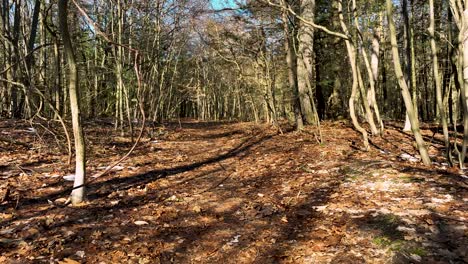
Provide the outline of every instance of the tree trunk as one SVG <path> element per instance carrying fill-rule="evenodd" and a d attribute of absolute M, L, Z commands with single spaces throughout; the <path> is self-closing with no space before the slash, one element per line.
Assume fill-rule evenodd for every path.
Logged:
<path fill-rule="evenodd" d="M 452 164 L 452 159 L 450 147 L 449 133 L 448 128 L 448 124 L 445 109 L 443 102 L 443 98 L 440 78 L 437 52 L 437 48 L 435 40 L 435 33 L 434 10 L 434 0 L 429 0 L 430 12 L 429 10 L 430 16 L 430 25 L 428 29 L 431 40 L 431 47 L 433 62 L 433 68 L 434 78 L 436 89 L 436 99 L 439 111 L 440 116 L 440 120 L 442 124 L 443 130 L 444 141 L 446 149 L 446 154 L 447 160 L 450 165 Z"/>
<path fill-rule="evenodd" d="M 297 71 L 298 85 L 299 97 L 303 119 L 306 124 L 316 124 L 315 115 L 312 103 L 312 94 L 309 93 L 309 86 L 314 91 L 314 75 L 313 77 L 314 69 L 314 28 L 304 24 L 305 23 L 299 23 L 300 25 L 297 38 L 298 42 Z M 315 0 L 301 0 L 301 13 L 303 18 L 314 22 Z"/>
<path fill-rule="evenodd" d="M 290 28 L 289 21 L 287 11 L 282 11 L 282 19 L 285 37 L 285 44 L 286 58 L 288 69 L 288 75 L 289 85 L 292 90 L 294 114 L 295 122 L 295 127 L 297 131 L 303 130 L 304 126 L 300 105 L 300 101 L 299 94 L 297 76 L 297 58 L 295 50 L 293 38 L 294 34 L 293 35 Z M 288 4 L 283 0 L 283 6 Z"/>
<path fill-rule="evenodd" d="M 368 59 L 367 54 L 362 46 L 363 42 L 363 39 L 357 15 L 356 14 L 357 7 L 356 4 L 356 0 L 352 1 L 353 14 L 353 18 L 354 22 L 359 38 L 358 48 L 363 56 L 366 68 L 368 72 L 369 77 L 370 89 L 366 90 L 364 86 L 360 69 L 358 62 L 356 62 L 358 73 L 358 84 L 360 91 L 364 108 L 366 113 L 366 118 L 369 124 L 371 131 L 372 135 L 376 136 L 380 134 L 380 130 L 378 130 L 375 124 L 373 113 L 371 109 L 372 104 L 372 100 L 369 100 L 369 94 L 372 95 L 374 88 L 372 73 Z M 376 118 L 380 119 L 378 108 L 376 112 Z M 356 54 L 356 61 L 358 54 Z"/>
<path fill-rule="evenodd" d="M 12 62 L 13 66 L 11 70 L 11 74 L 10 78 L 13 80 L 19 79 L 20 73 L 18 65 L 16 62 L 20 61 L 19 48 L 19 38 L 21 22 L 21 0 L 17 0 L 19 1 L 14 1 L 15 6 L 13 27 L 12 38 L 11 44 L 13 52 L 13 58 Z M 12 102 L 11 107 L 12 117 L 16 118 L 20 118 L 22 114 L 22 103 L 21 96 L 18 92 L 18 89 L 15 87 L 11 87 L 11 100 Z"/>
<path fill-rule="evenodd" d="M 357 98 L 358 94 L 359 82 L 357 66 L 356 50 L 352 42 L 348 39 L 346 39 L 345 42 L 347 50 L 351 68 L 353 78 L 352 79 L 352 87 L 351 94 L 349 100 L 349 106 L 350 114 L 354 127 L 362 134 L 363 138 L 363 143 L 366 150 L 369 149 L 369 144 L 367 131 L 360 125 L 356 115 L 355 106 L 355 102 Z M 340 22 L 343 32 L 348 36 L 350 36 L 349 31 L 344 21 L 344 17 L 342 11 L 342 0 L 337 0 L 336 2 L 338 10 Z"/>
<path fill-rule="evenodd" d="M 401 66 L 396 35 L 396 31 L 392 15 L 393 15 L 393 4 L 392 0 L 386 0 L 386 6 L 388 21 L 390 32 L 390 37 L 394 66 L 395 73 L 398 80 L 399 85 L 402 90 L 402 94 L 408 116 L 410 120 L 411 126 L 412 131 L 415 138 L 418 149 L 422 160 L 425 165 L 430 165 L 431 161 L 421 133 L 419 127 L 419 122 L 415 114 L 413 102 L 412 101 L 410 92 L 404 78 L 403 73 Z"/>
<path fill-rule="evenodd" d="M 71 194 L 71 200 L 72 204 L 78 204 L 82 202 L 85 197 L 85 179 L 86 172 L 85 170 L 86 166 L 85 143 L 84 135 L 81 123 L 79 96 L 79 91 L 78 70 L 74 50 L 69 32 L 67 19 L 68 11 L 68 0 L 59 0 L 58 4 L 59 16 L 59 26 L 62 37 L 66 59 L 68 63 L 68 83 L 70 99 L 70 105 L 72 116 L 73 131 L 75 142 L 75 153 L 76 157 L 74 189 Z"/>
<path fill-rule="evenodd" d="M 27 67 L 30 72 L 32 64 L 34 58 L 32 53 L 34 46 L 37 33 L 38 24 L 39 20 L 39 15 L 41 6 L 41 2 L 40 0 L 36 0 L 35 3 L 34 8 L 33 17 L 31 25 L 30 35 L 27 48 L 28 56 L 27 54 L 26 61 Z"/>
<path fill-rule="evenodd" d="M 457 61 L 458 69 L 455 69 L 458 73 L 455 78 L 460 83 L 461 105 L 463 109 L 463 124 L 464 128 L 463 137 L 462 151 L 459 156 L 460 163 L 460 167 L 464 169 L 464 163 L 466 155 L 468 143 L 468 1 L 465 1 L 464 6 L 459 5 L 460 2 L 454 0 L 450 0 L 450 5 L 454 21 L 455 21 L 459 30 L 459 34 L 458 39 L 459 42 L 458 47 L 458 56 Z"/>
<path fill-rule="evenodd" d="M 402 0 L 402 10 L 404 26 L 404 30 L 406 43 L 405 53 L 406 57 L 406 77 L 408 81 L 412 94 L 412 99 L 414 107 L 414 111 L 417 119 L 418 118 L 417 103 L 417 93 L 416 76 L 415 63 L 414 40 L 414 35 L 412 29 L 412 19 L 411 19 L 408 7 L 408 0 Z M 403 131 L 411 131 L 411 123 L 408 115 L 406 112 L 405 125 Z"/>
<path fill-rule="evenodd" d="M 377 102 L 376 93 L 378 83 L 379 65 L 380 44 L 380 40 L 382 32 L 382 27 L 381 29 L 382 21 L 382 13 L 379 13 L 380 21 L 380 25 L 376 28 L 372 38 L 371 53 L 371 59 L 369 64 L 367 56 L 363 49 L 362 49 L 365 62 L 368 69 L 369 79 L 370 85 L 370 89 L 368 92 L 368 98 L 370 106 L 372 107 L 375 113 L 378 122 L 380 127 L 380 134 L 382 134 L 384 129 L 384 125 L 380 113 L 380 109 Z"/>

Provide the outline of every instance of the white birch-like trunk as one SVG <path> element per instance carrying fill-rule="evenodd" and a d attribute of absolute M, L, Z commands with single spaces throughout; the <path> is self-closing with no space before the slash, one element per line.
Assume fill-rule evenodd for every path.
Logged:
<path fill-rule="evenodd" d="M 86 165 L 85 147 L 84 136 L 81 122 L 79 98 L 78 92 L 79 88 L 78 73 L 74 50 L 72 44 L 71 38 L 69 33 L 67 17 L 68 13 L 68 0 L 59 0 L 58 4 L 59 14 L 59 25 L 64 47 L 64 51 L 68 65 L 68 81 L 72 119 L 73 131 L 75 142 L 75 152 L 76 156 L 74 188 L 71 194 L 71 200 L 72 204 L 79 204 L 85 199 L 85 177 L 86 173 L 85 169 Z"/>

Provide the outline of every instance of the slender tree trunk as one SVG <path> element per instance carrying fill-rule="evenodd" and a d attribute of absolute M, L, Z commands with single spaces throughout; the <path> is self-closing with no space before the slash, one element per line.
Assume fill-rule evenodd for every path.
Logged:
<path fill-rule="evenodd" d="M 71 194 L 71 200 L 72 204 L 77 204 L 82 202 L 85 197 L 85 187 L 86 169 L 85 140 L 81 122 L 79 98 L 79 91 L 78 70 L 73 46 L 68 27 L 68 0 L 59 0 L 58 4 L 59 16 L 59 26 L 62 37 L 66 59 L 68 63 L 68 83 L 70 99 L 70 104 L 72 116 L 73 133 L 75 141 L 75 152 L 76 156 L 74 188 Z"/>
<path fill-rule="evenodd" d="M 368 72 L 369 77 L 370 89 L 366 91 L 360 70 L 359 63 L 356 61 L 358 73 L 358 83 L 363 103 L 364 108 L 366 113 L 366 118 L 369 124 L 371 131 L 372 135 L 376 136 L 380 134 L 380 130 L 378 130 L 375 124 L 373 113 L 371 109 L 372 104 L 372 100 L 369 100 L 369 92 L 372 96 L 372 92 L 374 91 L 374 86 L 372 74 L 367 56 L 367 54 L 362 46 L 363 40 L 357 15 L 356 14 L 357 8 L 356 4 L 356 0 L 352 1 L 353 14 L 353 18 L 355 27 L 358 32 L 359 39 L 358 48 L 363 56 L 366 68 Z M 376 115 L 380 120 L 379 114 L 377 108 Z M 357 53 L 356 58 L 357 60 Z"/>
<path fill-rule="evenodd" d="M 14 88 L 10 83 L 4 83 L 3 91 L 1 95 L 2 97 L 3 112 L 5 112 L 5 116 L 12 117 L 13 114 L 11 110 L 12 106 L 13 98 L 11 97 L 11 93 Z M 3 41 L 2 57 L 4 68 L 5 72 L 4 73 L 6 80 L 12 80 L 11 65 L 11 46 L 9 42 Z M 3 0 L 0 12 L 1 14 L 1 29 L 0 34 L 6 37 L 9 30 L 9 1 Z"/>
<path fill-rule="evenodd" d="M 461 72 L 463 77 L 463 83 L 461 93 L 463 110 L 463 123 L 464 129 L 462 151 L 461 155 L 462 155 L 460 160 L 464 163 L 466 156 L 468 144 L 468 9 L 467 4 L 468 6 L 468 1 L 465 1 L 465 8 L 462 14 L 462 29 L 460 33 L 460 40 L 462 44 L 462 48 L 461 52 L 462 56 L 461 62 L 463 67 L 462 66 L 463 71 Z M 462 167 L 465 167 L 463 163 Z"/>
<path fill-rule="evenodd" d="M 463 111 L 463 123 L 464 129 L 463 136 L 462 151 L 459 156 L 460 163 L 460 167 L 464 169 L 464 163 L 466 155 L 468 143 L 468 1 L 464 1 L 464 5 L 461 4 L 460 1 L 450 0 L 450 5 L 454 21 L 455 21 L 459 30 L 458 42 L 459 40 L 458 49 L 458 56 L 457 61 L 458 69 L 456 69 L 458 73 L 456 76 L 460 84 L 461 104 Z"/>
<path fill-rule="evenodd" d="M 369 144 L 367 131 L 360 125 L 356 115 L 355 106 L 355 102 L 358 96 L 359 80 L 357 66 L 356 49 L 353 44 L 349 39 L 346 39 L 345 42 L 350 63 L 353 78 L 352 79 L 352 87 L 351 94 L 349 100 L 349 106 L 350 114 L 354 127 L 362 134 L 364 146 L 366 150 L 369 149 Z M 342 11 L 342 0 L 337 0 L 336 4 L 337 4 L 340 22 L 343 32 L 348 36 L 350 36 L 349 31 L 345 23 L 344 18 Z"/>
<path fill-rule="evenodd" d="M 383 112 L 386 113 L 388 112 L 388 105 L 387 101 L 388 99 L 387 74 L 386 57 L 387 59 L 386 52 L 386 47 L 385 42 L 383 42 L 384 46 L 382 49 L 381 57 L 382 65 L 382 71 L 381 75 L 382 77 L 381 88 L 382 92 L 383 108 Z"/>
<path fill-rule="evenodd" d="M 41 2 L 40 0 L 36 0 L 35 2 L 32 21 L 30 34 L 28 42 L 27 50 L 28 54 L 26 58 L 27 67 L 30 72 L 33 60 L 33 56 L 32 52 L 34 47 L 37 31 L 39 20 L 39 15 L 41 6 Z"/>
<path fill-rule="evenodd" d="M 21 79 L 18 64 L 17 62 L 20 61 L 19 46 L 19 38 L 21 22 L 21 0 L 14 1 L 15 6 L 13 26 L 13 31 L 10 33 L 12 37 L 11 46 L 13 53 L 13 59 L 10 63 L 14 65 L 12 66 L 10 80 L 14 80 Z M 11 107 L 12 117 L 16 118 L 20 118 L 22 114 L 22 100 L 17 88 L 12 86 L 11 89 L 11 102 L 12 100 Z M 7 11 L 9 17 L 9 11 Z"/>
<path fill-rule="evenodd" d="M 382 13 L 379 13 L 380 21 L 380 25 L 376 28 L 372 38 L 371 52 L 371 56 L 370 64 L 366 54 L 363 52 L 364 59 L 368 70 L 370 86 L 370 89 L 368 93 L 368 98 L 370 105 L 373 109 L 375 113 L 380 129 L 380 134 L 382 134 L 384 129 L 384 125 L 380 113 L 380 108 L 377 103 L 376 92 L 378 83 L 380 44 L 380 40 L 382 32 Z"/>
<path fill-rule="evenodd" d="M 403 73 L 401 66 L 396 35 L 396 31 L 393 19 L 393 4 L 392 0 L 386 0 L 386 6 L 388 21 L 390 32 L 390 39 L 393 58 L 394 66 L 395 73 L 398 80 L 399 85 L 402 90 L 402 94 L 408 116 L 410 120 L 411 126 L 412 131 L 415 138 L 418 149 L 422 160 L 425 165 L 430 165 L 431 161 L 421 133 L 419 127 L 419 122 L 415 114 L 414 107 L 409 90 L 404 78 Z"/>
<path fill-rule="evenodd" d="M 55 101 L 55 107 L 60 115 L 63 113 L 63 107 L 61 107 L 62 103 L 62 93 L 61 70 L 61 56 L 59 46 L 59 40 L 55 37 L 54 43 L 54 47 L 55 69 L 55 81 L 54 85 Z M 60 118 L 56 115 L 54 115 L 54 120 Z"/>
<path fill-rule="evenodd" d="M 414 36 L 412 26 L 412 18 L 410 14 L 408 4 L 408 0 L 402 0 L 402 10 L 404 26 L 404 30 L 406 43 L 405 53 L 406 57 L 406 75 L 412 94 L 412 98 L 413 104 L 415 108 L 414 110 L 415 114 L 418 119 L 417 102 L 417 91 L 416 76 L 415 63 L 414 40 Z M 405 125 L 403 131 L 411 131 L 411 123 L 408 114 L 406 113 Z"/>
<path fill-rule="evenodd" d="M 410 0 L 411 6 L 411 12 L 407 13 L 409 17 L 409 40 L 411 71 L 411 84 L 412 96 L 415 114 L 417 119 L 419 119 L 418 106 L 418 96 L 419 96 L 417 83 L 416 66 L 415 43 L 414 32 L 413 23 L 413 19 L 414 9 L 413 0 Z"/>
<path fill-rule="evenodd" d="M 453 163 L 451 153 L 450 147 L 450 143 L 447 119 L 442 97 L 443 97 L 442 93 L 441 82 L 439 72 L 439 66 L 437 52 L 437 48 L 435 40 L 435 32 L 434 9 L 434 0 L 429 0 L 430 12 L 429 10 L 430 16 L 430 25 L 428 29 L 431 40 L 431 47 L 433 62 L 433 68 L 434 78 L 436 89 L 436 99 L 439 110 L 440 118 L 441 124 L 442 122 L 444 140 L 446 149 L 446 154 L 447 160 L 450 165 Z"/>

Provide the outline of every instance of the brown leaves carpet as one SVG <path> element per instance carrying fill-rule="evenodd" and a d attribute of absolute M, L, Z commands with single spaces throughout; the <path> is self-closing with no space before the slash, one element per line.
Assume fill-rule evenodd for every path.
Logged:
<path fill-rule="evenodd" d="M 324 123 L 323 128 L 323 143 L 318 144 L 313 127 L 301 133 L 291 132 L 286 125 L 282 134 L 272 127 L 250 123 L 206 123 L 190 121 L 149 128 L 143 141 L 131 156 L 106 176 L 91 180 L 87 187 L 88 201 L 79 206 L 62 206 L 72 184 L 62 178 L 73 169 L 66 164 L 66 155 L 60 133 L 44 125 L 31 130 L 30 124 L 7 121 L 1 121 L 1 136 L 23 142 L 26 146 L 4 141 L 0 143 L 0 263 L 290 263 L 468 263 L 467 177 L 464 171 L 447 167 L 441 159 L 430 167 L 420 166 L 410 135 L 400 132 L 398 125 L 389 126 L 383 138 L 373 138 L 370 152 L 363 152 L 359 135 L 344 122 Z M 131 146 L 130 137 L 120 137 L 108 124 L 92 123 L 86 125 L 89 175 L 99 172 L 126 152 Z M 439 156 L 443 147 L 438 136 L 428 128 L 424 132 L 431 144 L 430 153 Z"/>

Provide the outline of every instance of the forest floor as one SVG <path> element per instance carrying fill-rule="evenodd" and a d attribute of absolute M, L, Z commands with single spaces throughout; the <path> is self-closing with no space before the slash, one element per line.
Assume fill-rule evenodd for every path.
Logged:
<path fill-rule="evenodd" d="M 323 143 L 318 144 L 312 127 L 301 133 L 293 132 L 285 126 L 282 134 L 272 127 L 250 123 L 206 123 L 191 121 L 172 123 L 152 129 L 153 138 L 146 135 L 130 157 L 113 169 L 110 174 L 96 178 L 91 177 L 87 188 L 89 200 L 78 206 L 63 206 L 73 184 L 62 177 L 71 173 L 59 127 L 36 124 L 33 130 L 28 122 L 0 120 L 0 136 L 22 142 L 25 146 L 0 141 L 0 263 L 260 263 L 468 263 L 468 178 L 464 171 L 447 167 L 442 158 L 430 167 L 419 164 L 411 135 L 401 132 L 399 124 L 389 125 L 383 138 L 372 138 L 372 149 L 367 152 L 363 151 L 360 136 L 345 122 L 324 122 L 323 127 Z M 132 145 L 130 138 L 119 136 L 110 124 L 95 122 L 86 124 L 89 175 L 93 175 L 121 157 Z M 440 134 L 434 135 L 429 126 L 424 131 L 431 154 L 441 156 Z"/>

